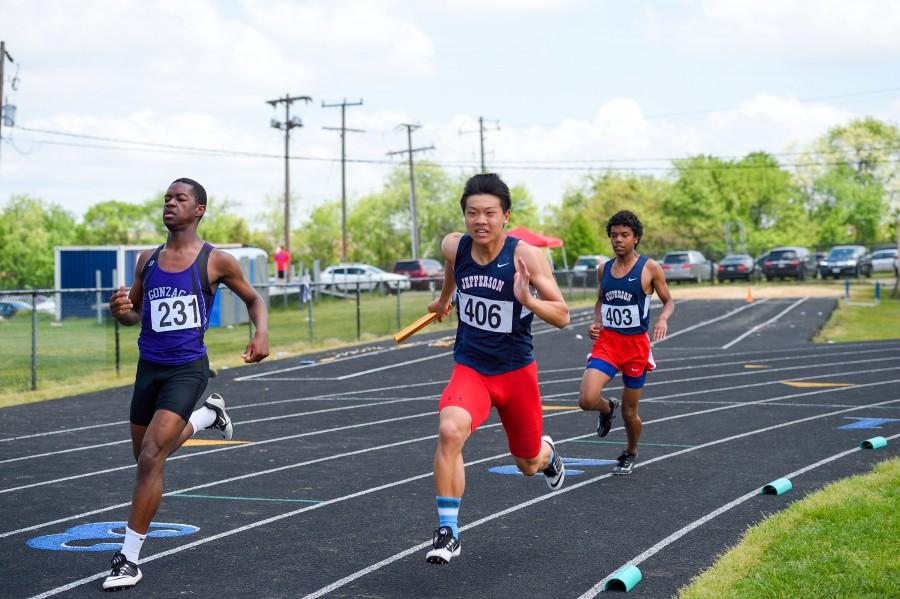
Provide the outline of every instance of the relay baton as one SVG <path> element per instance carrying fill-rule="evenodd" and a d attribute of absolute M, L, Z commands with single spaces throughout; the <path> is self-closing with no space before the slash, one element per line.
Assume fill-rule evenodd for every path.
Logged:
<path fill-rule="evenodd" d="M 393 337 L 396 343 L 400 343 L 429 324 L 437 318 L 437 313 L 429 312 L 429 313 L 421 317 L 395 334 Z"/>

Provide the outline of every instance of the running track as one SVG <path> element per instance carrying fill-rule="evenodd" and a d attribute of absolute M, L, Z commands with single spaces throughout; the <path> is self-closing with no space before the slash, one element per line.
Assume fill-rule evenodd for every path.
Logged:
<path fill-rule="evenodd" d="M 636 471 L 630 477 L 610 477 L 608 464 L 625 445 L 620 417 L 604 441 L 594 435 L 595 417 L 575 410 L 583 359 L 590 345 L 585 333 L 589 311 L 575 311 L 570 328 L 560 331 L 536 323 L 535 343 L 545 407 L 545 429 L 569 463 L 565 487 L 551 495 L 542 479 L 502 473 L 512 464 L 495 415 L 471 438 L 466 447 L 467 487 L 460 514 L 463 554 L 445 567 L 426 564 L 424 553 L 436 524 L 431 468 L 437 424 L 436 402 L 452 368 L 451 348 L 440 334 L 419 334 L 398 348 L 385 342 L 224 371 L 208 387 L 226 396 L 240 444 L 184 446 L 167 464 L 166 495 L 156 520 L 180 535 L 147 539 L 142 554 L 143 580 L 128 597 L 591 597 L 599 594 L 608 575 L 627 562 L 638 564 L 645 578 L 630 594 L 643 597 L 669 597 L 738 540 L 749 525 L 835 480 L 869 470 L 878 461 L 898 454 L 900 421 L 900 341 L 815 345 L 808 342 L 834 309 L 835 299 L 800 299 L 760 301 L 681 301 L 671 322 L 669 338 L 653 347 L 659 368 L 650 377 L 641 406 L 644 429 Z M 126 519 L 134 474 L 126 421 L 131 389 L 126 388 L 0 410 L 0 563 L 4 597 L 96 597 L 117 539 L 99 538 Z M 760 486 L 789 474 L 795 489 L 779 497 L 758 495 Z M 878 435 L 891 439 L 886 449 L 858 450 L 860 440 Z"/>

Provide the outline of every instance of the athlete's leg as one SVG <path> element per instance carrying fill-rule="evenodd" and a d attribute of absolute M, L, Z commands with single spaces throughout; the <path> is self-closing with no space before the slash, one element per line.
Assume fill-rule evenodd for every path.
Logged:
<path fill-rule="evenodd" d="M 582 410 L 589 411 L 599 411 L 607 414 L 610 410 L 610 403 L 601 395 L 606 384 L 610 382 L 615 374 L 616 368 L 604 362 L 595 366 L 590 364 L 585 370 L 582 378 L 579 399 L 579 406 Z M 599 360 L 590 360 L 596 364 L 602 361 Z M 609 373 L 611 368 L 612 374 Z"/>
<path fill-rule="evenodd" d="M 137 533 L 144 534 L 148 531 L 150 523 L 160 504 L 163 486 L 163 470 L 166 458 L 178 447 L 178 442 L 186 426 L 186 422 L 182 415 L 163 409 L 156 412 L 144 434 L 137 465 L 137 480 L 134 490 L 131 509 L 127 526 Z"/>
<path fill-rule="evenodd" d="M 642 429 L 642 422 L 638 412 L 638 405 L 642 392 L 642 388 L 634 388 L 626 386 L 622 393 L 622 414 L 625 426 L 627 437 L 627 443 L 626 452 L 637 454 L 637 448 Z"/>
<path fill-rule="evenodd" d="M 465 442 L 471 434 L 472 424 L 472 417 L 464 408 L 449 405 L 441 410 L 440 417 L 438 441 L 434 459 L 434 474 L 435 488 L 438 496 L 449 497 L 462 497 L 465 487 L 465 474 L 462 450 Z"/>

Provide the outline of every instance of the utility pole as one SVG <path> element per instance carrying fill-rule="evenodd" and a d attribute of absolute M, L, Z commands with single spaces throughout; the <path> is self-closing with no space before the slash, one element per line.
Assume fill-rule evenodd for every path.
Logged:
<path fill-rule="evenodd" d="M 0 40 L 0 153 L 2 153 L 2 137 L 3 113 L 4 101 L 3 96 L 5 72 L 4 66 L 7 58 L 13 63 L 13 57 L 6 52 L 5 42 Z"/>
<path fill-rule="evenodd" d="M 342 244 L 341 261 L 346 263 L 348 259 L 347 252 L 347 247 L 348 243 L 347 234 L 347 216 L 346 193 L 346 131 L 363 133 L 363 130 L 347 128 L 345 123 L 346 107 L 351 106 L 361 106 L 363 103 L 362 99 L 354 103 L 348 103 L 345 98 L 341 103 L 334 103 L 330 104 L 322 103 L 322 107 L 341 107 L 341 128 L 329 127 L 322 127 L 326 130 L 337 130 L 341 132 L 341 164 L 342 186 Z"/>
<path fill-rule="evenodd" d="M 412 259 L 418 259 L 418 234 L 416 204 L 414 175 L 413 154 L 422 151 L 433 150 L 434 146 L 415 148 L 412 147 L 412 131 L 421 127 L 421 125 L 404 123 L 398 127 L 405 127 L 407 131 L 408 149 L 404 150 L 389 152 L 386 154 L 389 156 L 400 154 L 408 154 L 410 193 L 410 223 L 411 237 Z"/>
<path fill-rule="evenodd" d="M 484 123 L 485 119 L 480 116 L 478 120 L 479 124 L 478 130 L 480 143 L 480 161 L 481 173 L 485 173 L 487 172 L 485 160 L 484 135 L 485 131 L 495 130 L 500 131 L 499 121 L 492 119 L 495 123 L 493 127 L 486 128 Z M 472 131 L 468 131 L 460 130 L 460 135 L 474 132 Z"/>
<path fill-rule="evenodd" d="M 284 207 L 284 247 L 286 251 L 290 252 L 290 198 L 289 153 L 290 130 L 296 127 L 303 127 L 300 117 L 290 117 L 290 108 L 294 101 L 303 101 L 307 103 L 311 102 L 312 98 L 308 96 L 291 96 L 287 94 L 282 98 L 267 101 L 274 109 L 279 104 L 284 103 L 285 107 L 285 118 L 284 122 L 280 122 L 275 119 L 271 119 L 271 127 L 278 129 L 283 129 L 285 134 L 285 184 Z"/>

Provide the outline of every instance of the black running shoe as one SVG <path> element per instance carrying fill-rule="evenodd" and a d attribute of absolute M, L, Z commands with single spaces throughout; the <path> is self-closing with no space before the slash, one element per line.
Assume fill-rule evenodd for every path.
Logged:
<path fill-rule="evenodd" d="M 612 469 L 612 474 L 617 475 L 628 475 L 632 473 L 634 466 L 634 462 L 637 454 L 626 451 L 623 451 L 621 455 L 617 459 L 617 465 Z"/>
<path fill-rule="evenodd" d="M 213 393 L 204 401 L 204 406 L 212 410 L 216 413 L 216 420 L 206 429 L 215 429 L 220 431 L 226 440 L 231 440 L 233 437 L 233 425 L 231 420 L 225 410 L 225 401 L 219 394 Z"/>
<path fill-rule="evenodd" d="M 452 536 L 452 530 L 448 527 L 441 527 L 433 533 L 432 549 L 426 554 L 426 562 L 434 564 L 447 564 L 452 557 L 458 557 L 461 552 L 461 544 L 458 538 Z"/>
<path fill-rule="evenodd" d="M 129 589 L 135 586 L 142 578 L 142 574 L 137 565 L 127 560 L 124 554 L 119 552 L 114 555 L 111 561 L 112 572 L 107 576 L 103 582 L 102 587 L 104 591 L 109 592 Z"/>
<path fill-rule="evenodd" d="M 618 403 L 614 398 L 607 398 L 610 410 L 608 413 L 601 413 L 599 416 L 597 431 L 598 436 L 602 438 L 608 434 L 611 428 L 612 422 L 615 417 L 616 410 Z"/>
<path fill-rule="evenodd" d="M 544 435 L 541 440 L 548 442 L 554 454 L 554 458 L 543 471 L 547 484 L 551 490 L 557 490 L 562 487 L 565 477 L 565 468 L 559 453 L 555 449 L 555 444 L 550 436 Z"/>

